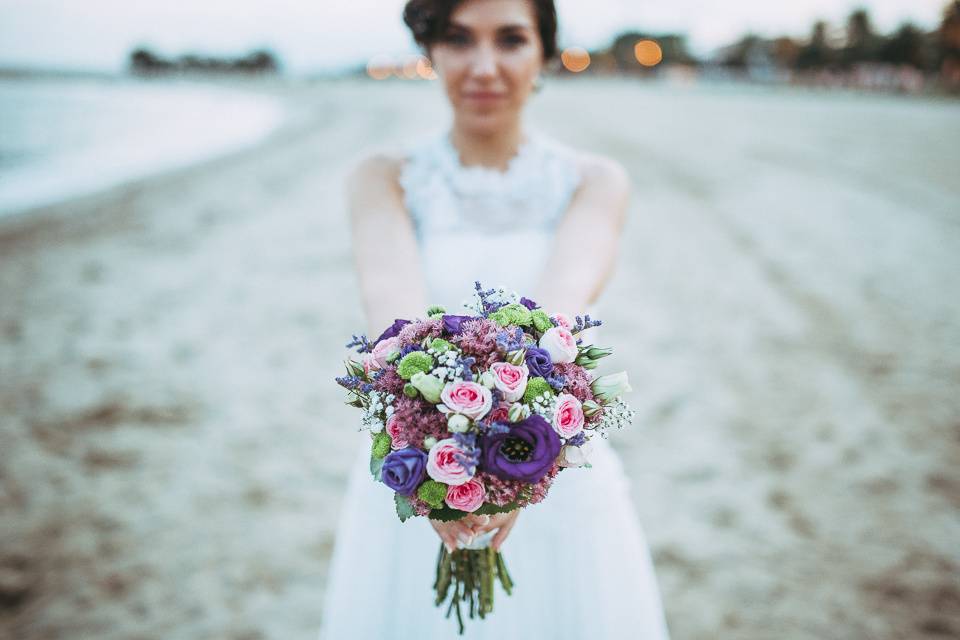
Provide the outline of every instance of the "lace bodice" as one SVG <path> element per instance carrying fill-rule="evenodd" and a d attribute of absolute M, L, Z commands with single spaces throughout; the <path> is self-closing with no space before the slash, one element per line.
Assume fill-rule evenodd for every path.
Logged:
<path fill-rule="evenodd" d="M 431 303 L 442 304 L 450 310 L 458 309 L 473 289 L 473 282 L 478 279 L 486 286 L 500 286 L 520 292 L 529 292 L 536 284 L 549 253 L 553 233 L 581 180 L 574 151 L 535 130 L 530 132 L 504 172 L 485 166 L 464 166 L 446 130 L 407 148 L 400 177 L 406 208 L 413 221 L 419 245 Z"/>

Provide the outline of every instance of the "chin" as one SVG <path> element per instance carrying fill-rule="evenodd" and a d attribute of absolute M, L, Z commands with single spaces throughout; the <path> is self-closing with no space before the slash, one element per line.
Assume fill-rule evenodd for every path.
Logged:
<path fill-rule="evenodd" d="M 511 120 L 513 114 L 505 110 L 499 109 L 485 112 L 475 111 L 462 111 L 458 113 L 458 119 L 462 126 L 478 135 L 488 135 L 496 133 L 503 130 Z"/>

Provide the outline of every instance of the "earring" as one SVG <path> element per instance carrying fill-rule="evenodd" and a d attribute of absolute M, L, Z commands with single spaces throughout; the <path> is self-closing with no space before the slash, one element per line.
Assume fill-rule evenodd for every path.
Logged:
<path fill-rule="evenodd" d="M 539 93 L 543 88 L 544 83 L 543 78 L 540 74 L 534 78 L 532 85 L 533 93 Z"/>

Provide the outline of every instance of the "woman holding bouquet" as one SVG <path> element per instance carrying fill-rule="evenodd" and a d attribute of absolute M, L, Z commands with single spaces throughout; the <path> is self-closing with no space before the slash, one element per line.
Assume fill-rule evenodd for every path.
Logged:
<path fill-rule="evenodd" d="M 403 17 L 439 75 L 452 108 L 452 126 L 396 155 L 376 155 L 357 165 L 348 183 L 356 265 L 371 338 L 379 335 L 398 318 L 420 318 L 431 303 L 455 313 L 477 281 L 529 294 L 551 314 L 584 312 L 597 299 L 614 267 L 631 188 L 625 170 L 613 160 L 569 149 L 525 125 L 522 115 L 529 98 L 540 87 L 543 65 L 556 55 L 557 18 L 553 0 L 410 0 Z M 488 539 L 494 548 L 509 550 L 510 571 L 516 584 L 512 595 L 499 594 L 494 613 L 467 626 L 465 638 L 557 640 L 582 638 L 664 640 L 667 632 L 649 551 L 635 513 L 621 463 L 607 441 L 599 438 L 587 468 L 559 473 L 545 503 L 509 512 L 444 523 L 419 517 L 402 524 L 395 515 L 391 492 L 370 479 L 368 445 L 364 445 L 352 472 L 331 563 L 321 637 L 327 640 L 456 638 L 456 624 L 436 609 L 430 596 L 438 539 L 450 549 Z"/>

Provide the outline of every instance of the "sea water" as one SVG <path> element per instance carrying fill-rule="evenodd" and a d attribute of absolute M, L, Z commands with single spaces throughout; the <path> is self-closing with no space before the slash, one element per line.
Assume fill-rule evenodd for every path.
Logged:
<path fill-rule="evenodd" d="M 175 80 L 24 78 L 4 78 L 0 80 L 0 216 L 90 193 L 142 176 L 195 163 L 255 144 L 277 128 L 286 115 L 280 99 L 256 92 L 195 81 Z"/>

